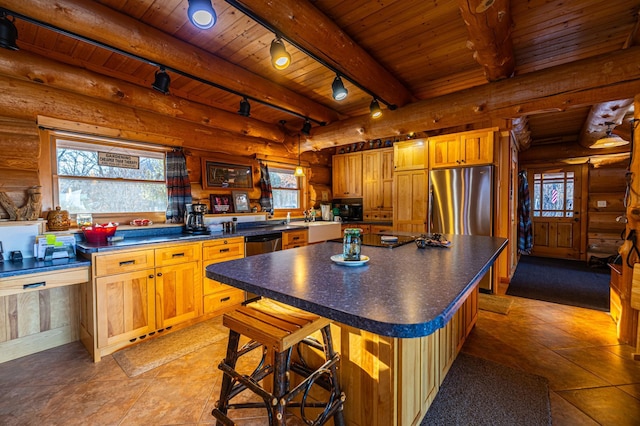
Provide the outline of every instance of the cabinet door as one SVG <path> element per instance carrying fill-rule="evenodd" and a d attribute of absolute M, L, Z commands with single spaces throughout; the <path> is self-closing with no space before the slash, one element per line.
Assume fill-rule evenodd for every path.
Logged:
<path fill-rule="evenodd" d="M 97 341 L 99 349 L 121 342 L 131 340 L 155 331 L 155 306 L 154 273 L 153 269 L 139 271 L 96 278 Z"/>
<path fill-rule="evenodd" d="M 362 197 L 362 153 L 357 153 L 353 154 L 334 155 L 332 161 L 332 186 L 334 198 L 347 198 Z"/>
<path fill-rule="evenodd" d="M 182 264 L 156 268 L 156 319 L 158 328 L 164 328 L 195 318 L 200 315 L 202 304 L 202 281 L 199 262 L 191 262 Z"/>
<path fill-rule="evenodd" d="M 386 210 L 390 212 L 393 208 L 393 190 L 394 168 L 394 150 L 392 149 L 386 149 L 381 151 L 380 175 L 380 207 L 382 210 Z M 389 214 L 388 218 L 391 218 L 391 214 Z"/>
<path fill-rule="evenodd" d="M 362 154 L 363 172 L 363 209 L 365 214 L 381 207 L 382 203 L 380 186 L 381 180 L 381 153 L 377 151 L 367 152 Z"/>
<path fill-rule="evenodd" d="M 282 245 L 283 250 L 289 249 L 306 246 L 308 242 L 308 230 L 304 228 L 304 230 L 284 232 Z"/>
<path fill-rule="evenodd" d="M 483 132 L 466 133 L 460 134 L 460 145 L 462 153 L 463 154 L 461 160 L 463 164 L 470 165 L 489 164 L 493 162 L 493 131 L 481 131 Z"/>
<path fill-rule="evenodd" d="M 458 134 L 453 134 L 434 137 L 429 139 L 430 163 L 432 168 L 456 166 L 461 165 L 460 138 Z"/>
<path fill-rule="evenodd" d="M 419 139 L 394 143 L 394 149 L 393 158 L 395 163 L 394 166 L 395 171 L 423 169 L 427 168 L 428 164 L 427 159 L 426 141 Z"/>
<path fill-rule="evenodd" d="M 426 170 L 396 172 L 395 177 L 394 218 L 394 229 L 398 231 L 415 232 L 426 233 L 427 213 L 428 187 L 427 185 L 428 177 Z"/>

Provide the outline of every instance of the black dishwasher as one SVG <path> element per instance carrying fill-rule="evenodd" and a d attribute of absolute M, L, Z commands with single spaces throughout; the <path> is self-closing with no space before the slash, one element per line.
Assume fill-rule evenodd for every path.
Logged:
<path fill-rule="evenodd" d="M 282 232 L 273 232 L 271 233 L 245 237 L 245 257 L 282 250 Z"/>

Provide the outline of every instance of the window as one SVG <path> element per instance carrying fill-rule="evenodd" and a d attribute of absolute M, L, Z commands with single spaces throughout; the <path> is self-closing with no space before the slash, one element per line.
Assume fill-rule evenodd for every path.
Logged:
<path fill-rule="evenodd" d="M 533 213 L 534 217 L 573 217 L 574 201 L 574 172 L 564 172 L 545 173 L 538 173 L 534 174 L 533 187 Z"/>
<path fill-rule="evenodd" d="M 272 192 L 274 205 L 274 209 L 302 209 L 300 199 L 300 181 L 294 174 L 294 169 L 269 168 L 269 175 L 272 188 Z"/>
<path fill-rule="evenodd" d="M 94 213 L 163 212 L 167 206 L 167 190 L 165 180 L 165 153 L 160 150 L 147 149 L 133 144 L 121 143 L 93 143 L 58 137 L 53 137 L 56 156 L 54 175 L 54 191 L 57 191 L 57 204 L 72 214 L 85 212 Z"/>

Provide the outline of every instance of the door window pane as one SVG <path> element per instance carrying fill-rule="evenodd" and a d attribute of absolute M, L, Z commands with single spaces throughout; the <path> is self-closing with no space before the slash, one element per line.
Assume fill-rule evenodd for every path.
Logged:
<path fill-rule="evenodd" d="M 533 191 L 533 213 L 534 217 L 573 217 L 574 199 L 574 187 L 575 179 L 574 172 L 566 172 L 561 171 L 540 174 L 538 173 L 534 174 Z"/>

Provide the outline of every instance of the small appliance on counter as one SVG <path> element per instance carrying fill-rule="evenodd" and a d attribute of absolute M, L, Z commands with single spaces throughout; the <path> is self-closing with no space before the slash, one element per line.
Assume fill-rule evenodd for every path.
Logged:
<path fill-rule="evenodd" d="M 185 232 L 187 233 L 199 235 L 200 234 L 208 234 L 209 232 L 206 224 L 205 223 L 204 216 L 207 212 L 208 208 L 206 204 L 186 204 L 185 221 Z"/>
<path fill-rule="evenodd" d="M 342 221 L 346 222 L 363 221 L 363 213 L 362 198 L 353 198 L 351 199 L 334 199 L 332 204 L 334 209 L 338 209 L 338 214 Z"/>

